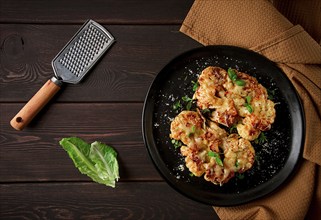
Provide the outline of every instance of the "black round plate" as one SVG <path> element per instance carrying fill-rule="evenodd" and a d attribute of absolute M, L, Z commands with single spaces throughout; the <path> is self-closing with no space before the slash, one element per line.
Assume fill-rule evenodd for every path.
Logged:
<path fill-rule="evenodd" d="M 298 161 L 304 141 L 304 119 L 303 110 L 297 94 L 292 84 L 281 70 L 272 62 L 266 58 L 252 51 L 237 47 L 229 46 L 208 46 L 191 50 L 180 55 L 174 59 L 161 70 L 152 83 L 145 100 L 143 114 L 143 133 L 144 141 L 153 162 L 160 173 L 172 187 L 184 195 L 197 201 L 216 206 L 231 206 L 245 203 L 264 196 L 273 191 L 287 179 L 294 170 Z M 193 94 L 193 82 L 196 82 L 201 71 L 208 66 L 218 66 L 226 69 L 232 67 L 255 77 L 261 84 L 267 88 L 276 105 L 276 119 L 271 129 L 265 133 L 267 141 L 263 143 L 252 142 L 256 152 L 256 161 L 251 169 L 242 175 L 238 175 L 222 186 L 205 181 L 203 177 L 193 177 L 186 167 L 179 149 L 175 149 L 169 137 L 171 120 L 181 111 L 173 109 L 174 103 L 180 100 L 184 108 L 184 102 L 181 98 L 186 95 L 191 98 Z"/>

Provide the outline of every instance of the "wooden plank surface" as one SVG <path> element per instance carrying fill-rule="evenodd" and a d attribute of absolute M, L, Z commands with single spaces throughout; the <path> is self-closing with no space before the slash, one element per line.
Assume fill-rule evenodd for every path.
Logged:
<path fill-rule="evenodd" d="M 21 0 L 17 1 L 7 0 L 1 0 L 0 11 L 0 22 L 4 23 L 82 23 L 88 19 L 94 19 L 101 23 L 118 24 L 181 24 L 192 4 L 194 0 L 175 0 L 177 1 L 169 0 L 128 0 L 124 1 L 106 0 L 93 0 L 89 1 L 83 0 L 71 1 L 57 0 L 53 1 L 31 0 Z"/>
<path fill-rule="evenodd" d="M 162 219 L 166 220 L 187 219 L 217 219 L 216 215 L 213 209 L 206 205 L 187 199 L 169 187 L 166 183 L 160 182 L 147 183 L 133 182 L 131 183 L 118 183 L 114 189 L 106 186 L 93 183 L 57 183 L 45 184 L 31 183 L 27 185 L 23 184 L 4 184 L 0 185 L 1 196 L 0 219 L 100 219 Z"/>
<path fill-rule="evenodd" d="M 219 219 L 211 206 L 202 204 L 183 196 L 168 185 L 156 170 L 143 143 L 141 122 L 143 103 L 150 84 L 159 71 L 173 58 L 183 52 L 202 45 L 178 31 L 194 0 L 149 0 L 91 0 L 50 1 L 30 0 L 0 0 L 0 175 L 0 219 Z M 39 114 L 29 126 L 20 132 L 14 130 L 9 126 L 9 121 L 46 81 L 53 76 L 51 61 L 87 19 L 94 19 L 106 27 L 116 37 L 116 42 L 89 75 L 78 85 L 65 85 L 61 90 Z M 120 168 L 120 179 L 115 189 L 93 182 L 85 175 L 80 174 L 65 151 L 59 145 L 59 139 L 72 136 L 78 136 L 89 142 L 97 140 L 113 146 L 118 153 Z"/>
<path fill-rule="evenodd" d="M 12 129 L 9 124 L 10 119 L 23 104 L 0 104 L 1 128 L 0 169 L 0 182 L 70 181 L 90 181 L 88 177 L 81 175 L 75 167 L 65 151 L 60 147 L 59 142 L 62 138 L 67 137 L 78 136 L 91 143 L 97 140 L 110 145 L 114 147 L 118 153 L 120 168 L 121 181 L 133 181 L 144 180 L 158 181 L 162 180 L 149 158 L 147 150 L 144 145 L 141 130 L 141 116 L 143 104 L 139 103 L 132 103 L 106 104 L 102 103 L 88 104 L 84 103 L 70 104 L 54 104 L 52 103 L 42 112 L 38 116 L 31 125 L 22 131 L 18 132 Z"/>
<path fill-rule="evenodd" d="M 0 219 L 14 219 L 18 218 L 35 219 L 76 219 L 80 218 L 91 219 L 104 219 L 109 217 L 113 219 L 169 219 L 191 219 L 196 218 L 209 219 L 218 219 L 210 206 L 201 204 L 184 197 L 172 189 L 160 177 L 149 158 L 146 150 L 142 142 L 140 132 L 141 128 L 140 118 L 142 103 L 63 103 L 51 104 L 32 126 L 21 132 L 13 131 L 7 122 L 13 109 L 20 108 L 22 104 L 0 104 L 1 123 L 0 174 L 0 190 L 1 198 Z M 113 145 L 119 154 L 120 172 L 121 179 L 115 190 L 94 183 L 87 177 L 79 173 L 63 150 L 58 144 L 59 139 L 65 135 L 70 136 L 77 135 L 89 141 L 97 139 Z M 74 112 L 62 120 L 58 120 L 65 112 Z M 121 212 L 114 216 L 114 210 Z M 121 117 L 128 111 L 132 113 Z M 94 126 L 89 122 L 95 121 Z M 118 124 L 114 123 L 117 118 Z M 123 210 L 128 210 L 124 214 Z"/>
<path fill-rule="evenodd" d="M 117 41 L 98 64 L 84 79 L 79 85 L 66 85 L 64 90 L 57 96 L 57 101 L 68 102 L 74 102 L 139 101 L 143 101 L 150 84 L 158 72 L 172 59 L 181 53 L 193 48 L 201 46 L 200 44 L 179 32 L 179 26 L 175 25 L 166 26 L 156 25 L 121 25 L 108 25 L 107 27 L 115 37 Z M 34 25 L 12 24 L 0 24 L 0 43 L 1 47 L 0 54 L 1 59 L 0 68 L 0 102 L 25 102 L 30 99 L 35 92 L 49 79 L 53 76 L 51 61 L 69 40 L 80 26 L 78 25 Z"/>

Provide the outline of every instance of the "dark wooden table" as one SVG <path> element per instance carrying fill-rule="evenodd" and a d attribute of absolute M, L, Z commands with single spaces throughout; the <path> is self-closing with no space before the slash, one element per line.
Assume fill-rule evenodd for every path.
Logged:
<path fill-rule="evenodd" d="M 201 204 L 183 196 L 170 187 L 157 172 L 143 143 L 141 121 L 144 98 L 152 81 L 161 68 L 178 54 L 201 45 L 180 32 L 179 29 L 193 2 L 192 0 L 104 0 L 57 0 L 53 1 L 21 0 L 0 0 L 0 145 L 0 219 L 218 219 L 211 206 Z M 29 126 L 22 131 L 16 131 L 9 125 L 9 121 L 46 81 L 53 76 L 51 61 L 87 19 L 93 19 L 100 23 L 114 35 L 117 41 L 89 75 L 79 85 L 66 85 L 39 114 Z M 78 136 L 89 142 L 97 140 L 113 146 L 119 154 L 120 172 L 120 179 L 115 189 L 92 182 L 88 177 L 79 173 L 66 153 L 58 143 L 62 137 Z"/>

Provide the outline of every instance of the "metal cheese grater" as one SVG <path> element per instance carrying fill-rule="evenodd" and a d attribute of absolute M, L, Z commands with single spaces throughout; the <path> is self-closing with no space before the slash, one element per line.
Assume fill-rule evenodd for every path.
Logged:
<path fill-rule="evenodd" d="M 81 81 L 82 79 L 91 68 L 98 60 L 107 50 L 111 46 L 114 41 L 114 37 L 103 27 L 93 20 L 88 20 L 83 26 L 75 35 L 65 46 L 52 61 L 52 66 L 57 80 L 69 83 L 73 83 L 75 84 Z"/>
<path fill-rule="evenodd" d="M 22 130 L 48 102 L 59 90 L 63 82 L 76 84 L 80 82 L 87 73 L 115 41 L 114 37 L 102 26 L 93 20 L 88 20 L 58 54 L 52 61 L 52 65 L 55 76 L 46 82 L 43 86 L 29 101 L 9 123 L 17 130 Z"/>

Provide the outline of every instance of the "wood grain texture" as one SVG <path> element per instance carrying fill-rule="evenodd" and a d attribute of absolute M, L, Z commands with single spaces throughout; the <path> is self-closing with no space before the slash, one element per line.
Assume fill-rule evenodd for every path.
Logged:
<path fill-rule="evenodd" d="M 60 102 L 87 102 L 138 101 L 142 102 L 152 81 L 158 72 L 172 59 L 179 54 L 193 48 L 201 45 L 179 32 L 179 26 L 163 26 L 159 25 L 145 26 L 134 25 L 130 26 L 126 25 L 123 26 L 111 25 L 105 27 L 114 35 L 117 41 L 88 75 L 84 79 L 79 85 L 65 85 L 65 90 L 55 99 Z M 41 86 L 54 75 L 51 66 L 51 61 L 69 40 L 78 29 L 80 25 L 24 25 L 10 24 L 0 25 L 0 56 L 1 60 L 0 67 L 0 102 L 25 102 L 30 99 Z"/>
<path fill-rule="evenodd" d="M 149 87 L 157 73 L 173 58 L 183 52 L 202 45 L 178 31 L 194 0 L 123 0 L 76 0 L 65 1 L 15 0 L 0 0 L 0 171 L 0 219 L 146 219 L 219 219 L 211 207 L 191 200 L 172 189 L 159 174 L 153 164 L 144 145 L 141 131 L 143 102 Z M 15 131 L 8 122 L 18 111 L 40 88 L 49 79 L 53 76 L 51 61 L 87 19 L 93 19 L 104 25 L 116 37 L 116 42 L 92 71 L 79 85 L 64 85 L 58 93 L 23 131 Z M 113 146 L 118 153 L 120 168 L 120 180 L 114 189 L 93 182 L 85 175 L 80 174 L 67 154 L 58 143 L 62 137 L 78 136 L 89 142 L 97 140 Z"/>
<path fill-rule="evenodd" d="M 144 145 L 141 132 L 141 118 L 142 104 L 109 104 L 99 103 L 93 104 L 79 103 L 77 104 L 51 104 L 46 107 L 29 126 L 22 131 L 15 131 L 9 124 L 11 114 L 21 107 L 23 104 L 0 104 L 0 113 L 1 117 L 0 126 L 1 130 L 0 137 L 0 182 L 51 181 L 91 181 L 88 177 L 79 173 L 66 153 L 59 145 L 59 140 L 65 137 L 78 136 L 91 143 L 97 140 L 110 145 L 114 147 L 118 153 L 121 181 L 127 181 L 150 180 L 157 181 L 162 180 L 149 157 L 147 150 Z"/>
<path fill-rule="evenodd" d="M 84 23 L 85 20 L 89 19 L 93 19 L 101 23 L 118 24 L 181 24 L 193 2 L 193 0 L 176 1 L 170 0 L 128 0 L 124 1 L 104 0 L 94 0 L 88 1 L 84 0 L 72 1 L 57 0 L 53 1 L 29 0 L 21 0 L 17 1 L 7 0 L 1 0 L 0 15 L 0 22 L 3 23 Z"/>
<path fill-rule="evenodd" d="M 39 184 L 35 183 L 23 184 L 4 184 L 0 185 L 1 198 L 0 219 L 99 219 L 132 219 L 136 220 L 141 219 L 207 219 L 218 219 L 211 206 L 206 205 L 187 199 L 177 192 L 170 188 L 167 184 L 162 182 L 142 183 L 118 183 L 114 189 L 106 186 L 94 183 L 63 183 Z"/>

